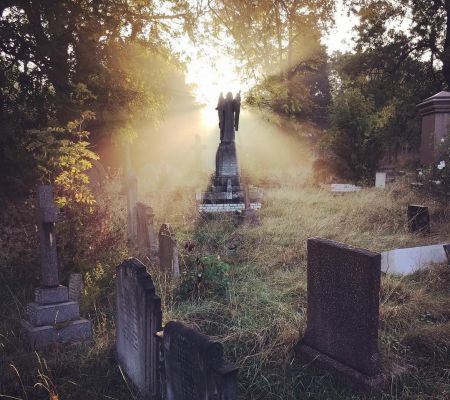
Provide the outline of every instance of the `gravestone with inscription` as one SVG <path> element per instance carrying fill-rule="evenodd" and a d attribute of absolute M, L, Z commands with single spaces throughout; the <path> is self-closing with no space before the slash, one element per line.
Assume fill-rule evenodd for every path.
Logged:
<path fill-rule="evenodd" d="M 154 219 L 155 215 L 152 207 L 140 202 L 136 204 L 137 232 L 137 242 L 140 253 L 148 255 L 157 251 L 158 246 L 155 233 L 154 226 Z"/>
<path fill-rule="evenodd" d="M 124 372 L 133 383 L 144 399 L 159 400 L 161 395 L 159 368 L 159 340 L 155 334 L 161 330 L 162 319 L 161 300 L 156 294 L 153 282 L 144 265 L 138 259 L 132 258 L 124 261 L 117 267 L 116 290 L 116 324 L 117 358 Z"/>
<path fill-rule="evenodd" d="M 159 231 L 159 253 L 160 267 L 165 271 L 173 273 L 176 277 L 180 276 L 179 265 L 178 250 L 176 238 L 172 228 L 170 225 L 171 224 L 163 223 Z"/>
<path fill-rule="evenodd" d="M 223 348 L 220 343 L 212 341 L 206 336 L 196 330 L 178 322 L 171 321 L 164 328 L 164 350 L 167 400 L 236 400 L 236 382 L 238 369 L 223 359 Z"/>
<path fill-rule="evenodd" d="M 296 348 L 297 357 L 302 362 L 319 368 L 328 370 L 351 385 L 365 389 L 381 388 L 386 382 L 386 377 L 381 373 L 380 356 L 378 349 L 379 304 L 381 254 L 320 238 L 308 239 L 307 248 L 308 259 L 307 270 L 307 325 L 305 333 Z"/>
<path fill-rule="evenodd" d="M 27 305 L 27 320 L 21 320 L 24 331 L 32 347 L 43 347 L 51 343 L 90 339 L 91 335 L 91 325 L 90 321 L 80 318 L 78 302 L 70 300 L 67 287 L 59 285 L 58 272 L 58 265 L 55 234 L 55 224 L 58 212 L 53 200 L 53 194 L 51 185 L 42 185 L 37 188 L 38 206 L 36 210 L 38 225 L 41 259 L 41 286 L 35 290 L 35 301 Z"/>

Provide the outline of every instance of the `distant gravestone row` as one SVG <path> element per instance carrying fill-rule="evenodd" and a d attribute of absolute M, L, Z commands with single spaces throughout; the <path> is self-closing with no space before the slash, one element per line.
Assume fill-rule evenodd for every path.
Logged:
<path fill-rule="evenodd" d="M 117 343 L 117 356 L 122 369 L 138 390 L 144 399 L 191 400 L 232 400 L 236 398 L 236 387 L 237 369 L 223 359 L 223 348 L 220 343 L 212 341 L 206 336 L 194 329 L 178 322 L 170 322 L 162 329 L 161 299 L 157 296 L 153 282 L 144 265 L 138 259 L 128 259 L 118 266 L 116 283 Z"/>

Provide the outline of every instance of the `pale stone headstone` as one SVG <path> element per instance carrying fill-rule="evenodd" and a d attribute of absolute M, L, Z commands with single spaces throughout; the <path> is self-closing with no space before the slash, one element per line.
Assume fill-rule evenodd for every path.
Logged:
<path fill-rule="evenodd" d="M 301 362 L 325 369 L 339 376 L 351 384 L 364 388 L 376 386 L 382 378 L 378 344 L 380 272 L 381 254 L 320 238 L 308 239 L 307 289 L 307 326 L 304 336 L 297 346 L 296 353 Z"/>
<path fill-rule="evenodd" d="M 434 245 L 414 247 L 410 248 L 395 249 L 388 251 L 382 253 L 381 270 L 386 273 L 400 275 L 407 275 L 415 272 L 435 263 L 443 263 L 447 262 L 447 258 L 444 244 L 438 244 Z"/>
<path fill-rule="evenodd" d="M 155 334 L 161 330 L 162 318 L 160 298 L 156 294 L 153 282 L 145 267 L 139 260 L 132 258 L 123 262 L 117 267 L 116 290 L 116 325 L 117 357 L 123 371 L 139 391 L 143 398 L 154 399 L 159 399 L 161 394 L 159 368 L 159 340 Z"/>
<path fill-rule="evenodd" d="M 386 184 L 386 172 L 376 172 L 375 187 L 380 188 L 385 188 Z"/>
<path fill-rule="evenodd" d="M 72 273 L 69 277 L 69 299 L 73 301 L 80 302 L 83 294 L 84 288 L 84 284 L 83 277 L 81 273 Z"/>
<path fill-rule="evenodd" d="M 422 165 L 427 165 L 441 161 L 444 148 L 441 141 L 446 139 L 448 135 L 450 110 L 450 92 L 442 91 L 433 96 L 429 97 L 417 106 L 419 112 L 422 117 L 421 142 L 420 153 L 420 161 Z"/>
<path fill-rule="evenodd" d="M 67 287 L 59 285 L 56 244 L 54 228 L 57 212 L 53 199 L 52 187 L 48 185 L 43 185 L 38 188 L 38 196 L 37 218 L 39 226 L 39 233 L 41 252 L 42 287 L 35 289 L 35 302 L 27 304 L 27 320 L 22 320 L 21 324 L 32 347 L 43 347 L 54 342 L 85 340 L 91 337 L 91 322 L 80 317 L 78 302 L 70 300 Z"/>
<path fill-rule="evenodd" d="M 167 400 L 236 400 L 236 385 L 238 369 L 223 359 L 223 348 L 220 343 L 212 341 L 206 336 L 194 329 L 180 323 L 171 321 L 164 327 L 164 350 Z"/>
<path fill-rule="evenodd" d="M 161 226 L 159 233 L 159 251 L 160 267 L 164 270 L 168 272 L 172 272 L 176 278 L 177 277 L 180 276 L 178 250 L 176 238 L 171 226 L 166 223 Z"/>
<path fill-rule="evenodd" d="M 152 207 L 149 206 L 140 202 L 136 203 L 137 230 L 137 242 L 139 250 L 142 254 L 150 254 L 156 252 L 158 246 L 155 232 L 154 227 L 154 213 Z"/>

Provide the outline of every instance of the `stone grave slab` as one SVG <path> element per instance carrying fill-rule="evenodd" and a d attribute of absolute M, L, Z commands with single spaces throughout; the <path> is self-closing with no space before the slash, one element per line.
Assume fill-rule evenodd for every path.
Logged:
<path fill-rule="evenodd" d="M 331 192 L 336 193 L 356 192 L 361 190 L 362 188 L 358 186 L 350 184 L 331 184 L 330 186 Z"/>
<path fill-rule="evenodd" d="M 171 321 L 164 327 L 164 350 L 167 400 L 236 400 L 236 382 L 238 369 L 223 359 L 223 348 L 221 344 L 213 341 L 196 330 L 178 322 Z"/>
<path fill-rule="evenodd" d="M 73 301 L 80 302 L 82 297 L 84 288 L 84 284 L 83 277 L 81 273 L 72 273 L 69 277 L 69 299 Z"/>
<path fill-rule="evenodd" d="M 160 399 L 159 354 L 159 345 L 156 333 L 160 331 L 162 322 L 161 301 L 156 294 L 153 282 L 144 265 L 138 260 L 133 257 L 124 261 L 117 267 L 116 290 L 116 324 L 117 358 L 124 372 L 145 399 Z"/>
<path fill-rule="evenodd" d="M 369 390 L 377 387 L 384 379 L 381 373 L 380 358 L 378 347 L 379 303 L 381 254 L 320 238 L 308 239 L 307 291 L 307 325 L 305 333 L 296 348 L 296 353 L 300 362 L 330 371 L 350 385 Z"/>
<path fill-rule="evenodd" d="M 142 254 L 148 255 L 157 251 L 158 246 L 155 233 L 154 226 L 154 219 L 155 215 L 152 207 L 140 202 L 136 203 L 137 230 L 137 242 L 139 250 Z"/>
<path fill-rule="evenodd" d="M 437 244 L 435 245 L 414 247 L 410 248 L 395 249 L 381 253 L 381 270 L 386 273 L 400 275 L 408 275 L 426 267 L 434 263 L 447 263 L 447 258 L 445 250 L 445 244 Z"/>

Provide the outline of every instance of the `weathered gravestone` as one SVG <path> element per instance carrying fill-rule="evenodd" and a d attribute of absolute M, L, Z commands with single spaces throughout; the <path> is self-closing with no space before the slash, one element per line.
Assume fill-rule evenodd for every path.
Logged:
<path fill-rule="evenodd" d="M 220 343 L 211 341 L 208 337 L 195 330 L 180 323 L 171 321 L 164 328 L 164 350 L 167 400 L 236 400 L 236 382 L 238 369 L 223 359 L 223 348 Z"/>
<path fill-rule="evenodd" d="M 160 267 L 164 270 L 173 273 L 176 277 L 180 276 L 179 265 L 178 251 L 176 238 L 174 233 L 170 225 L 166 223 L 163 223 L 159 231 L 159 253 Z"/>
<path fill-rule="evenodd" d="M 375 187 L 380 188 L 385 188 L 386 184 L 386 176 L 387 176 L 386 172 L 376 172 L 375 185 Z"/>
<path fill-rule="evenodd" d="M 145 267 L 139 260 L 133 258 L 123 261 L 117 268 L 116 289 L 116 324 L 117 358 L 124 372 L 133 383 L 144 399 L 159 400 L 161 395 L 159 372 L 159 341 L 155 334 L 160 331 L 162 322 L 161 301 L 156 294 L 153 282 Z"/>
<path fill-rule="evenodd" d="M 446 256 L 448 265 L 450 266 L 450 244 L 446 244 L 444 245 L 443 246 Z"/>
<path fill-rule="evenodd" d="M 428 207 L 423 206 L 419 205 L 408 205 L 407 216 L 409 230 L 412 232 L 430 233 L 430 218 L 429 214 Z"/>
<path fill-rule="evenodd" d="M 128 239 L 136 243 L 137 233 L 137 221 L 136 208 L 138 193 L 137 182 L 137 178 L 132 174 L 128 174 L 126 178 L 125 185 L 125 190 L 127 205 L 127 229 Z"/>
<path fill-rule="evenodd" d="M 158 245 L 156 240 L 156 236 L 154 228 L 154 215 L 153 208 L 143 203 L 139 202 L 136 205 L 137 231 L 137 242 L 140 253 L 145 254 L 150 254 L 156 252 Z"/>
<path fill-rule="evenodd" d="M 351 385 L 365 389 L 376 388 L 386 382 L 380 372 L 380 356 L 378 349 L 380 272 L 381 255 L 376 253 L 328 240 L 317 238 L 308 239 L 307 292 L 307 324 L 306 331 L 295 350 L 300 361 L 322 369 L 328 370 Z"/>
<path fill-rule="evenodd" d="M 71 273 L 69 279 L 69 298 L 70 300 L 80 302 L 83 292 L 84 288 L 84 284 L 83 277 L 81 273 Z"/>
<path fill-rule="evenodd" d="M 32 347 L 42 347 L 54 342 L 60 342 L 90 339 L 91 333 L 91 325 L 90 321 L 80 318 L 78 302 L 69 300 L 68 288 L 59 284 L 57 255 L 55 235 L 55 224 L 58 211 L 54 204 L 52 187 L 48 185 L 43 185 L 38 187 L 38 202 L 37 213 L 41 259 L 41 286 L 35 290 L 35 302 L 27 304 L 27 320 L 22 320 L 22 325 Z"/>

